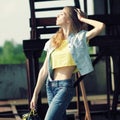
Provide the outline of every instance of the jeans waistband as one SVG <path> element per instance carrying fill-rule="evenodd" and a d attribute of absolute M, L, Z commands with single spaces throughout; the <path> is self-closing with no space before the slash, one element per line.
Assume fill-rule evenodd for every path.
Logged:
<path fill-rule="evenodd" d="M 47 85 L 49 86 L 56 87 L 60 87 L 61 86 L 62 87 L 71 86 L 72 88 L 73 84 L 73 80 L 72 79 L 60 80 L 55 80 L 49 81 L 49 78 L 47 81 Z"/>

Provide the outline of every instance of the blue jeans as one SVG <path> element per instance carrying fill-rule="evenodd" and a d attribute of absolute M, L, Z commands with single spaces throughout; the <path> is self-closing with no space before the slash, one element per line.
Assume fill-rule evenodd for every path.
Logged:
<path fill-rule="evenodd" d="M 67 120 L 66 111 L 67 108 L 74 95 L 74 93 L 73 80 L 71 79 L 67 80 L 61 80 L 53 81 L 55 80 L 51 81 L 47 80 L 46 84 L 46 88 L 48 101 L 49 107 L 46 114 L 45 119 L 46 120 Z"/>

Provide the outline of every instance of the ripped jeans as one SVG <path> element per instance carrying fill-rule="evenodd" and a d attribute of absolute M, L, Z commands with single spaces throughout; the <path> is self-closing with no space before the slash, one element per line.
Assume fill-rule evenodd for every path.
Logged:
<path fill-rule="evenodd" d="M 49 107 L 48 109 L 44 120 L 67 120 L 66 111 L 66 110 L 74 95 L 74 90 L 75 88 L 73 86 L 73 80 L 71 79 L 67 79 L 65 80 L 61 80 L 53 81 L 55 80 L 51 81 L 47 80 L 46 83 L 46 88 L 48 101 Z"/>

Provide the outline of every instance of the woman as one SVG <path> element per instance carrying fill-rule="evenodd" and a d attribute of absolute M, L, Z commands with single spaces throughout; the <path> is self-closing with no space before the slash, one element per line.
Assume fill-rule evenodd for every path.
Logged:
<path fill-rule="evenodd" d="M 79 72 L 80 75 L 84 75 L 89 73 L 93 71 L 93 67 L 91 61 L 88 51 L 87 45 L 87 41 L 96 36 L 103 30 L 104 26 L 105 25 L 101 22 L 97 21 L 86 18 L 84 13 L 79 9 L 74 7 L 69 6 L 65 7 L 64 7 L 62 11 L 58 15 L 56 21 L 56 25 L 60 26 L 60 28 L 56 34 L 47 42 L 45 46 L 45 50 L 47 51 L 47 55 L 43 65 L 39 73 L 37 82 L 33 95 L 30 105 L 30 109 L 35 109 L 38 97 L 38 95 L 43 85 L 45 80 L 46 80 L 46 85 L 47 95 L 49 106 L 45 118 L 45 120 L 66 120 L 66 110 L 74 94 L 74 90 L 72 76 L 74 72 Z M 89 31 L 86 31 L 86 25 L 88 24 L 94 27 L 93 28 L 93 29 Z"/>

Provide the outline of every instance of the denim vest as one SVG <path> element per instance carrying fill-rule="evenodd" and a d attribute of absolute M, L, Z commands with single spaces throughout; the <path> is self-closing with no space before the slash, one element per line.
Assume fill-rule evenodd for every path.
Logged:
<path fill-rule="evenodd" d="M 93 68 L 90 56 L 89 55 L 88 47 L 86 41 L 86 32 L 87 31 L 83 30 L 81 31 L 76 34 L 70 34 L 68 37 L 68 45 L 70 49 L 71 54 L 74 60 L 79 71 L 81 75 L 84 75 L 89 73 L 93 71 Z M 50 57 L 51 52 L 55 49 L 50 47 L 50 42 L 48 41 L 45 46 L 45 49 L 43 50 L 47 50 L 47 51 Z M 48 65 L 48 74 L 49 72 L 48 77 L 49 77 L 52 72 L 51 61 L 50 63 L 50 58 L 49 56 Z"/>

